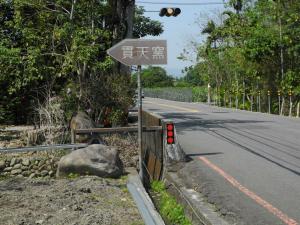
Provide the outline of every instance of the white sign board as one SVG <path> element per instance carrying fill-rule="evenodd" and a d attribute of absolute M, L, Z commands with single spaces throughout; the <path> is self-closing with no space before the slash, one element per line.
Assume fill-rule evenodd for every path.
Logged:
<path fill-rule="evenodd" d="M 134 65 L 150 65 L 167 64 L 167 40 L 160 40 L 138 39 L 125 39 L 120 42 L 106 51 L 112 57 L 118 61 L 124 64 L 129 66 Z"/>

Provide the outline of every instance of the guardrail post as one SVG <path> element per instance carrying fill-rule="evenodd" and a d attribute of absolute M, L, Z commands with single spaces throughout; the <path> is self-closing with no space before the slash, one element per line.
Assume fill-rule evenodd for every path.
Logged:
<path fill-rule="evenodd" d="M 71 144 L 75 144 L 76 140 L 76 133 L 74 129 L 71 129 Z"/>

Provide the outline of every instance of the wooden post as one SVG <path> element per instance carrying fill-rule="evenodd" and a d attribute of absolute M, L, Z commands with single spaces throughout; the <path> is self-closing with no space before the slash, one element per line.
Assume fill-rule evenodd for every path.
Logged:
<path fill-rule="evenodd" d="M 297 118 L 299 118 L 300 104 L 300 102 L 298 102 L 297 107 Z"/>

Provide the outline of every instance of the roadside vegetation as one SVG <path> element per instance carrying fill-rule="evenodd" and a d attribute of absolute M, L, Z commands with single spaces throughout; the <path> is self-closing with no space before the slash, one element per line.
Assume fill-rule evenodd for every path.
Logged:
<path fill-rule="evenodd" d="M 166 224 L 179 225 L 193 225 L 190 221 L 185 215 L 183 206 L 177 203 L 176 199 L 168 193 L 163 182 L 159 181 L 153 181 L 151 185 L 151 191 L 153 191 L 155 196 L 155 198 L 158 202 L 158 209 L 164 219 L 166 223 Z"/>
<path fill-rule="evenodd" d="M 0 124 L 35 124 L 40 125 L 55 119 L 49 126 L 57 126 L 56 122 L 64 129 L 74 112 L 81 110 L 86 111 L 95 122 L 109 126 L 113 123 L 123 123 L 129 108 L 133 103 L 135 85 L 131 83 L 128 68 L 120 65 L 107 56 L 106 50 L 126 37 L 142 37 L 146 35 L 159 35 L 163 30 L 161 23 L 145 17 L 143 8 L 136 8 L 135 13 L 130 8 L 131 1 L 127 0 L 121 2 L 116 0 L 104 1 L 55 1 L 19 0 L 15 1 L 5 0 L 0 0 Z M 52 117 L 54 110 L 58 117 Z"/>
<path fill-rule="evenodd" d="M 299 114 L 300 90 L 300 44 L 299 40 L 300 32 L 300 2 L 291 0 L 281 1 L 230 0 L 226 5 L 225 11 L 220 15 L 213 17 L 205 24 L 200 24 L 199 29 L 206 38 L 206 42 L 198 43 L 190 43 L 193 49 L 184 49 L 178 59 L 185 60 L 191 60 L 190 52 L 194 51 L 197 57 L 196 62 L 193 66 L 187 68 L 183 71 L 184 77 L 177 79 L 173 78 L 173 83 L 166 88 L 156 89 L 162 85 L 148 86 L 145 82 L 145 87 L 152 89 L 145 91 L 151 96 L 157 96 L 169 99 L 183 101 L 207 101 L 207 88 L 209 84 L 212 103 L 216 105 L 256 111 L 267 112 L 294 116 Z M 194 93 L 195 87 L 203 94 L 199 95 Z M 179 89 L 172 89 L 168 87 L 176 87 Z"/>

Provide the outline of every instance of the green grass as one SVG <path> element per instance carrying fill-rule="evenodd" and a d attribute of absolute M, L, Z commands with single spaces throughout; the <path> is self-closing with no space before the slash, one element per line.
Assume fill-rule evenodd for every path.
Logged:
<path fill-rule="evenodd" d="M 167 219 L 171 224 L 178 225 L 193 225 L 190 221 L 185 215 L 183 206 L 177 203 L 176 199 L 168 193 L 163 182 L 159 181 L 153 181 L 151 185 L 151 188 L 153 192 L 160 196 L 159 201 L 159 210 L 163 217 Z"/>

